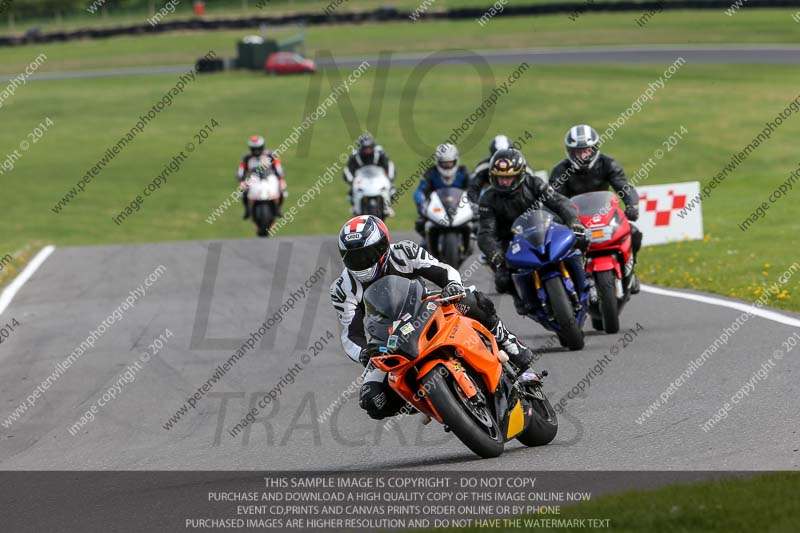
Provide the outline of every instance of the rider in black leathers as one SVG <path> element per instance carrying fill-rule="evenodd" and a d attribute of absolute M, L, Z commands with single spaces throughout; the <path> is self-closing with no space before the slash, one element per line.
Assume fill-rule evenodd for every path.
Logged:
<path fill-rule="evenodd" d="M 514 298 L 515 305 L 519 314 L 525 314 L 523 303 L 519 299 L 514 288 L 505 260 L 505 252 L 512 238 L 512 224 L 516 218 L 529 210 L 547 208 L 560 218 L 560 221 L 575 231 L 581 233 L 585 232 L 585 228 L 578 219 L 576 207 L 564 196 L 558 193 L 539 178 L 526 173 L 526 159 L 517 149 L 498 150 L 492 158 L 490 165 L 490 179 L 491 187 L 482 194 L 479 205 L 479 217 L 478 245 L 487 258 L 490 266 L 495 274 L 495 287 L 498 292 L 510 292 Z"/>
<path fill-rule="evenodd" d="M 625 205 L 625 213 L 630 222 L 636 221 L 639 216 L 639 196 L 635 188 L 628 181 L 621 167 L 614 158 L 599 152 L 600 137 L 595 130 L 587 125 L 580 125 L 570 128 L 565 137 L 565 142 L 567 157 L 556 165 L 552 170 L 549 182 L 550 186 L 558 192 L 570 198 L 579 194 L 598 191 L 607 191 L 611 186 Z M 642 233 L 635 225 L 631 223 L 631 238 L 634 265 L 642 242 Z M 631 279 L 631 293 L 635 294 L 639 292 L 639 281 L 632 274 Z"/>

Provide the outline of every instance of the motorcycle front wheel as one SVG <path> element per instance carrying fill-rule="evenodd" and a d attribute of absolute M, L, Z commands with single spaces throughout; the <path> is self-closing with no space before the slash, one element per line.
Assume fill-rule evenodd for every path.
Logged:
<path fill-rule="evenodd" d="M 260 237 L 267 237 L 274 218 L 274 205 L 270 202 L 257 202 L 253 208 L 253 215 L 252 213 L 253 220 L 257 227 L 257 235 Z"/>
<path fill-rule="evenodd" d="M 375 216 L 381 219 L 385 218 L 384 217 L 384 211 L 382 203 L 379 199 L 380 198 L 373 197 L 363 200 L 363 211 L 364 215 L 370 215 Z"/>
<path fill-rule="evenodd" d="M 576 319 L 572 304 L 567 294 L 566 290 L 560 277 L 552 277 L 544 281 L 544 287 L 554 316 L 560 328 L 559 337 L 563 344 L 571 350 L 581 350 L 584 346 L 584 335 L 580 325 Z"/>
<path fill-rule="evenodd" d="M 600 313 L 602 318 L 603 330 L 610 335 L 619 331 L 619 314 L 618 301 L 616 293 L 616 273 L 612 270 L 595 272 L 595 282 L 598 296 Z"/>
<path fill-rule="evenodd" d="M 422 380 L 429 400 L 441 417 L 443 422 L 459 439 L 462 443 L 479 456 L 485 458 L 491 458 L 500 456 L 504 449 L 504 438 L 497 422 L 488 407 L 475 405 L 463 392 L 444 366 L 440 365 L 430 371 Z"/>
<path fill-rule="evenodd" d="M 462 236 L 458 233 L 452 232 L 447 232 L 440 236 L 439 241 L 440 241 L 441 257 L 442 261 L 456 269 L 460 268 L 461 258 L 461 247 L 463 240 Z"/>

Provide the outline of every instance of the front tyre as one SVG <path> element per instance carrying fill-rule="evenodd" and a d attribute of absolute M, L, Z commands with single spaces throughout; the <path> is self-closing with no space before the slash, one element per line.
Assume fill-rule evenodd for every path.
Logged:
<path fill-rule="evenodd" d="M 253 208 L 252 218 L 257 228 L 257 233 L 259 237 L 267 237 L 270 228 L 274 219 L 274 208 L 272 202 L 257 202 Z"/>
<path fill-rule="evenodd" d="M 537 397 L 530 400 L 531 404 L 531 413 L 529 417 L 528 425 L 522 433 L 516 437 L 518 441 L 527 446 L 532 447 L 545 445 L 550 443 L 556 436 L 558 429 L 558 422 L 556 413 L 544 393 L 539 390 L 534 393 L 535 396 L 541 396 L 541 400 Z"/>
<path fill-rule="evenodd" d="M 441 260 L 454 268 L 458 269 L 461 262 L 461 249 L 463 238 L 460 234 L 453 232 L 446 232 L 439 238 L 441 250 Z"/>
<path fill-rule="evenodd" d="M 581 350 L 584 346 L 584 334 L 575 316 L 572 305 L 560 277 L 556 276 L 548 279 L 543 283 L 554 316 L 561 330 L 558 335 L 563 345 L 572 350 Z"/>
<path fill-rule="evenodd" d="M 595 272 L 595 282 L 597 289 L 600 313 L 602 317 L 603 329 L 606 333 L 611 334 L 619 332 L 619 315 L 618 300 L 616 294 L 616 273 L 612 270 Z"/>
<path fill-rule="evenodd" d="M 382 203 L 379 198 L 374 197 L 370 197 L 365 199 L 363 205 L 363 215 L 371 215 L 383 219 L 385 214 Z"/>
<path fill-rule="evenodd" d="M 476 406 L 468 399 L 442 365 L 438 365 L 427 374 L 422 380 L 429 400 L 441 417 L 443 422 L 468 448 L 481 457 L 486 458 L 492 458 L 500 456 L 504 449 L 504 439 L 498 424 L 487 406 Z"/>

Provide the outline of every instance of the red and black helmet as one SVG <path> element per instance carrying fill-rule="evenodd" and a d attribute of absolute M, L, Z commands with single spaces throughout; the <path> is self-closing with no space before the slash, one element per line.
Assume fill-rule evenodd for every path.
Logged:
<path fill-rule="evenodd" d="M 370 215 L 353 217 L 345 224 L 339 234 L 338 245 L 339 251 L 345 266 L 357 280 L 363 283 L 374 281 L 377 277 L 381 266 L 385 260 L 389 250 L 390 236 L 387 227 L 380 218 Z"/>

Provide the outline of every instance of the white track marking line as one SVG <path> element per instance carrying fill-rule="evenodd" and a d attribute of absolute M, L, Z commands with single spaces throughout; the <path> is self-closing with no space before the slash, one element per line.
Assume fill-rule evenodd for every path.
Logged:
<path fill-rule="evenodd" d="M 16 294 L 50 255 L 56 248 L 51 245 L 45 247 L 30 261 L 19 275 L 5 288 L 0 296 L 0 316 L 4 312 Z"/>
<path fill-rule="evenodd" d="M 786 325 L 796 327 L 800 327 L 800 320 L 772 311 L 759 308 L 754 305 L 728 301 L 712 297 L 669 290 L 642 284 L 641 291 L 657 295 L 674 297 L 728 308 L 746 312 L 759 317 Z"/>

